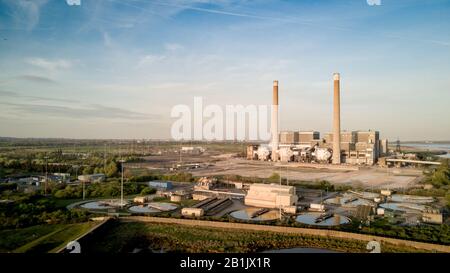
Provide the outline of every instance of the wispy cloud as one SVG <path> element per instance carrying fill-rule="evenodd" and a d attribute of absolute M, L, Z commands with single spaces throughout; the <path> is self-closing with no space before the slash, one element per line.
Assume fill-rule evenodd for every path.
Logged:
<path fill-rule="evenodd" d="M 93 104 L 82 107 L 74 107 L 57 105 L 39 104 L 6 103 L 1 102 L 2 105 L 10 107 L 11 111 L 15 111 L 16 114 L 27 115 L 38 115 L 47 117 L 58 118 L 83 119 L 114 119 L 137 120 L 148 120 L 161 118 L 158 115 L 141 113 L 115 107 L 105 106 L 97 104 Z"/>
<path fill-rule="evenodd" d="M 19 93 L 8 91 L 4 91 L 0 90 L 0 97 L 18 98 L 22 100 L 24 99 L 28 99 L 34 101 L 39 100 L 37 101 L 54 102 L 60 102 L 73 103 L 77 103 L 80 101 L 75 100 L 67 99 L 52 97 L 32 96 L 28 95 L 24 95 Z"/>
<path fill-rule="evenodd" d="M 40 16 L 40 11 L 41 7 L 47 4 L 48 0 L 32 0 L 34 1 L 26 0 L 3 0 L 3 2 L 9 6 L 11 11 L 10 15 L 13 17 L 17 25 L 21 26 L 25 26 L 28 30 L 32 30 L 39 22 Z"/>
<path fill-rule="evenodd" d="M 73 62 L 69 60 L 63 59 L 58 59 L 52 60 L 36 57 L 38 58 L 29 58 L 25 60 L 27 63 L 40 68 L 51 71 L 55 71 L 61 69 L 68 69 L 72 67 L 73 66 Z"/>
<path fill-rule="evenodd" d="M 28 81 L 35 83 L 53 84 L 57 82 L 56 81 L 47 77 L 34 75 L 21 75 L 15 78 Z"/>
<path fill-rule="evenodd" d="M 174 9 L 172 14 L 176 14 L 184 10 L 191 10 L 206 13 L 218 14 L 222 15 L 255 19 L 268 20 L 272 20 L 277 21 L 295 23 L 310 24 L 313 23 L 309 20 L 305 20 L 298 18 L 275 16 L 269 16 L 246 13 L 241 12 L 229 11 L 219 9 L 198 7 L 196 4 L 215 4 L 225 6 L 238 1 L 217 1 L 191 0 L 186 1 L 153 1 L 148 4 L 175 8 Z M 144 3 L 148 3 L 148 1 L 142 0 L 133 0 L 136 2 Z M 139 6 L 138 6 L 133 6 L 146 11 L 152 11 Z"/>
<path fill-rule="evenodd" d="M 139 68 L 147 65 L 151 65 L 164 60 L 167 57 L 164 55 L 153 55 L 149 54 L 142 57 L 138 62 L 137 67 Z"/>
<path fill-rule="evenodd" d="M 191 1 L 187 0 L 188 1 L 154 1 L 150 2 L 151 5 L 155 5 L 174 8 L 173 15 L 177 14 L 185 10 L 190 10 L 205 13 L 217 14 L 227 16 L 246 18 L 253 19 L 275 21 L 283 23 L 289 23 L 326 29 L 342 31 L 348 31 L 358 33 L 362 35 L 367 33 L 354 28 L 346 26 L 341 26 L 334 24 L 322 25 L 324 24 L 319 24 L 315 21 L 297 17 L 289 16 L 271 16 L 247 13 L 243 12 L 227 11 L 222 9 L 198 7 L 196 4 L 217 4 L 232 3 L 235 1 L 217 1 L 219 2 L 196 0 Z M 450 46 L 450 41 L 445 41 L 432 39 L 410 38 L 394 34 L 378 33 L 387 38 L 392 38 L 396 39 L 409 40 L 419 42 L 429 43 L 446 47 Z M 151 12 L 151 10 L 138 6 L 133 7 L 146 11 Z M 143 3 L 148 3 L 146 0 L 134 0 L 132 1 Z"/>

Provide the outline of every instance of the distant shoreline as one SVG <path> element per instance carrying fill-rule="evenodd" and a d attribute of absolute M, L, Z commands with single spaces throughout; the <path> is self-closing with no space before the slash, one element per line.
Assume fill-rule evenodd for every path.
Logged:
<path fill-rule="evenodd" d="M 179 141 L 168 138 L 164 139 L 150 138 L 80 138 L 58 137 L 18 137 L 0 136 L 0 141 L 4 141 L 11 140 L 9 141 L 20 140 L 37 140 L 35 141 L 45 140 L 49 141 L 56 140 L 67 140 L 90 141 L 127 141 L 144 140 L 149 141 L 180 142 L 194 142 L 199 143 L 203 142 L 207 143 L 214 142 L 246 142 L 250 143 L 257 142 L 262 142 L 260 141 L 252 141 L 244 140 L 242 141 L 238 140 L 232 141 L 234 140 L 223 140 L 211 141 L 203 140 L 205 141 L 199 140 L 185 140 Z M 408 144 L 450 144 L 450 140 L 438 140 L 434 141 L 426 140 L 422 140 L 420 141 L 400 141 L 400 144 L 403 145 L 408 146 Z M 394 140 L 388 140 L 391 145 L 397 142 Z"/>

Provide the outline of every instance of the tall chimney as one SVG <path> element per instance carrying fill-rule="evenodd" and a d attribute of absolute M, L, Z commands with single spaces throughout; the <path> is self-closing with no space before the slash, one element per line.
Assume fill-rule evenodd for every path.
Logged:
<path fill-rule="evenodd" d="M 277 162 L 278 158 L 279 139 L 278 130 L 278 104 L 279 106 L 278 97 L 278 82 L 276 79 L 273 83 L 273 103 L 272 107 L 271 124 L 271 134 L 272 138 L 271 142 L 272 148 L 272 160 Z"/>
<path fill-rule="evenodd" d="M 335 164 L 341 164 L 341 148 L 340 141 L 341 143 L 340 131 L 341 133 L 340 124 L 340 75 L 339 73 L 335 73 L 333 77 L 334 81 L 334 103 L 333 126 L 333 152 L 332 163 Z"/>

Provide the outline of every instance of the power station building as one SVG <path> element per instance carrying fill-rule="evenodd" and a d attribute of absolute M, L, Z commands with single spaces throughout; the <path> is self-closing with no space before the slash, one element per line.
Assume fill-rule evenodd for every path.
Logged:
<path fill-rule="evenodd" d="M 388 141 L 384 139 L 380 139 L 380 133 L 377 131 L 341 131 L 340 106 L 340 74 L 336 73 L 333 76 L 334 89 L 333 90 L 333 115 L 332 132 L 325 134 L 323 138 L 320 137 L 320 133 L 316 131 L 278 131 L 279 89 L 279 82 L 274 80 L 273 90 L 273 94 L 271 130 L 271 143 L 264 145 L 249 145 L 247 148 L 247 160 L 277 161 L 288 162 L 311 162 L 320 163 L 372 165 L 376 163 L 381 156 L 385 156 L 388 152 Z"/>

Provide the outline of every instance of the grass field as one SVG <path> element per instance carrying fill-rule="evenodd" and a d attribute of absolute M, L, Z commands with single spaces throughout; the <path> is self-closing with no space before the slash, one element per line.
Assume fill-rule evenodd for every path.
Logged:
<path fill-rule="evenodd" d="M 14 253 L 38 253 L 55 252 L 60 248 L 66 245 L 70 241 L 86 232 L 98 223 L 93 222 L 84 222 L 86 223 L 72 224 L 50 225 L 39 225 L 21 229 L 0 231 L 0 252 L 5 253 L 9 252 Z"/>
<path fill-rule="evenodd" d="M 282 249 L 303 247 L 308 248 L 319 248 L 343 252 L 367 252 L 366 248 L 367 242 L 314 236 L 277 233 L 261 231 L 237 230 L 232 231 L 220 228 L 194 227 L 183 226 L 172 224 L 140 223 L 129 223 L 111 222 L 104 226 L 85 242 L 83 252 L 94 253 L 128 253 L 139 247 L 143 252 L 152 250 L 170 252 L 195 253 L 251 253 L 274 249 Z M 383 244 L 382 252 L 417 252 L 416 249 Z"/>

